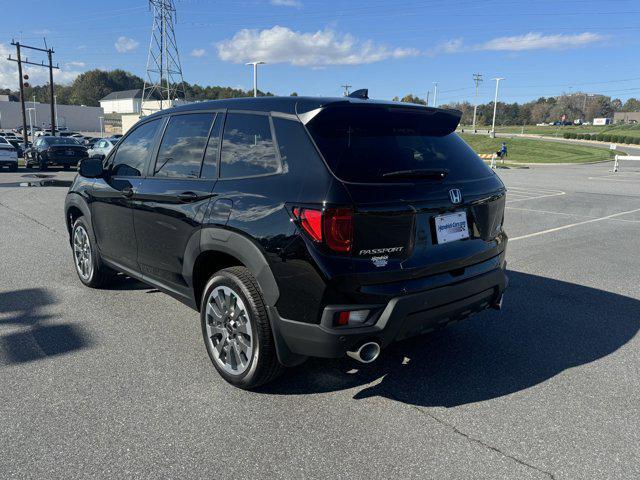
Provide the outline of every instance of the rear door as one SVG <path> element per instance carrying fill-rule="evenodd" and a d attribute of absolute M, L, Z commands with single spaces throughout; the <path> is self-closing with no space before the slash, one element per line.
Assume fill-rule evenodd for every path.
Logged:
<path fill-rule="evenodd" d="M 505 190 L 500 180 L 454 132 L 459 120 L 459 113 L 433 109 L 359 104 L 328 107 L 313 118 L 307 126 L 329 167 L 344 184 L 354 203 L 354 227 L 353 248 L 354 268 L 360 273 L 385 272 L 385 279 L 389 279 L 388 271 L 395 271 L 398 279 L 424 276 L 442 271 L 453 271 L 486 260 L 500 253 Z"/>
<path fill-rule="evenodd" d="M 189 246 L 199 245 L 199 230 L 217 178 L 217 164 L 219 152 L 219 133 L 223 115 L 213 112 L 200 112 L 174 115 L 170 117 L 163 133 L 156 157 L 151 163 L 148 174 L 138 190 L 134 204 L 134 222 L 138 243 L 138 260 L 142 274 L 179 291 L 184 291 L 187 286 L 186 278 L 191 272 L 183 272 L 185 252 Z"/>

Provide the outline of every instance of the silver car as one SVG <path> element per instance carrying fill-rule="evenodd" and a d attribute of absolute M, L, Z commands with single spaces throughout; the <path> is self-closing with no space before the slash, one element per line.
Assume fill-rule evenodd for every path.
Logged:
<path fill-rule="evenodd" d="M 117 142 L 117 139 L 101 139 L 96 142 L 92 148 L 88 150 L 88 154 L 89 158 L 99 158 L 104 159 L 108 154 L 114 147 Z"/>

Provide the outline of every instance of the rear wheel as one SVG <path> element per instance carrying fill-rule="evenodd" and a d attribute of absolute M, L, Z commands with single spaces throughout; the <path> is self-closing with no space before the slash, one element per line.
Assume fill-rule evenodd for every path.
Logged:
<path fill-rule="evenodd" d="M 14 172 L 18 171 L 18 166 L 16 163 L 15 165 L 11 165 L 9 168 L 10 171 Z"/>
<path fill-rule="evenodd" d="M 106 285 L 113 280 L 115 272 L 105 265 L 104 265 L 96 248 L 96 243 L 92 231 L 84 217 L 79 217 L 73 224 L 71 236 L 71 241 L 75 268 L 81 282 L 85 285 L 92 288 L 98 288 Z"/>
<path fill-rule="evenodd" d="M 213 275 L 209 281 L 203 294 L 201 306 L 201 321 L 204 340 L 210 359 L 221 376 L 231 384 L 244 389 L 251 389 L 272 381 L 282 372 L 284 367 L 280 364 L 276 354 L 273 336 L 263 299 L 256 281 L 252 274 L 245 267 L 234 267 L 221 270 Z"/>

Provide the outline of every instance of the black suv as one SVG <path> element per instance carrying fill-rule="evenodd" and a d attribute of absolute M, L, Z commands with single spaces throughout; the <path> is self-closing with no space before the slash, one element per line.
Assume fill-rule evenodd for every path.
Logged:
<path fill-rule="evenodd" d="M 266 97 L 215 101 L 186 105 L 147 116 L 133 127 L 104 160 L 85 159 L 65 201 L 65 213 L 76 269 L 82 283 L 99 288 L 120 272 L 160 289 L 199 311 L 206 348 L 215 368 L 230 383 L 248 389 L 272 380 L 284 367 L 299 364 L 309 356 L 335 358 L 348 355 L 364 362 L 374 361 L 383 347 L 397 340 L 418 335 L 490 307 L 499 308 L 507 281 L 505 255 L 507 239 L 503 227 L 506 188 L 494 172 L 454 133 L 461 112 L 406 104 L 347 98 Z"/>
<path fill-rule="evenodd" d="M 41 170 L 46 170 L 48 166 L 58 165 L 63 167 L 65 170 L 77 165 L 82 160 L 88 156 L 86 147 L 82 146 L 74 139 L 70 137 L 50 136 L 42 136 L 37 138 L 31 147 L 25 151 L 25 164 L 26 168 L 31 168 L 37 164 Z"/>

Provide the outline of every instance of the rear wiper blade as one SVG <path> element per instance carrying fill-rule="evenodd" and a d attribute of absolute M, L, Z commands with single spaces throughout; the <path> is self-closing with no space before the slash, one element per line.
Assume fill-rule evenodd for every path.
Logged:
<path fill-rule="evenodd" d="M 412 169 L 410 170 L 401 170 L 389 172 L 382 175 L 384 177 L 418 178 L 424 178 L 441 180 L 445 178 L 450 171 L 447 169 Z"/>

